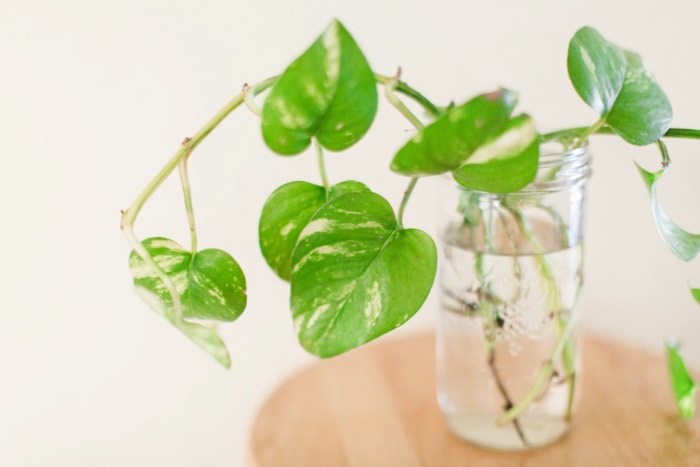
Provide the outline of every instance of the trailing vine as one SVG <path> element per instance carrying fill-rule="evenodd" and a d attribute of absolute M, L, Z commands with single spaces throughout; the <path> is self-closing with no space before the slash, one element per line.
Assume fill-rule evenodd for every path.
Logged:
<path fill-rule="evenodd" d="M 232 365 L 226 346 L 216 330 L 217 323 L 235 321 L 246 308 L 246 277 L 235 259 L 222 249 L 199 249 L 187 167 L 198 145 L 231 113 L 244 105 L 260 118 L 263 141 L 272 152 L 288 157 L 300 155 L 313 146 L 322 185 L 293 180 L 274 191 L 263 206 L 259 224 L 259 242 L 263 257 L 278 277 L 290 283 L 291 314 L 301 346 L 319 357 L 330 357 L 360 346 L 402 325 L 420 309 L 434 284 L 438 256 L 433 239 L 425 232 L 404 226 L 403 213 L 415 186 L 424 177 L 449 173 L 459 185 L 476 190 L 499 193 L 515 192 L 532 182 L 537 168 L 540 142 L 554 139 L 575 148 L 597 135 L 616 135 L 634 146 L 657 144 L 662 155 L 662 169 L 654 173 L 638 167 L 651 199 L 652 212 L 662 238 L 679 258 L 689 262 L 700 250 L 700 237 L 678 227 L 660 206 L 655 189 L 671 161 L 663 139 L 674 137 L 700 139 L 700 130 L 671 128 L 671 104 L 637 54 L 616 46 L 588 26 L 577 31 L 569 43 L 567 67 L 575 91 L 600 116 L 591 126 L 566 128 L 540 135 L 532 116 L 515 112 L 518 103 L 515 92 L 503 88 L 474 97 L 462 103 L 439 106 L 396 76 L 375 73 L 352 36 L 339 21 L 333 20 L 324 32 L 278 76 L 245 87 L 220 109 L 198 132 L 183 141 L 178 150 L 122 214 L 121 227 L 133 250 L 128 258 L 134 284 L 144 301 L 224 366 Z M 408 177 L 408 186 L 395 212 L 390 202 L 359 180 L 331 181 L 325 169 L 325 151 L 344 151 L 359 141 L 371 129 L 379 99 L 378 87 L 383 89 L 386 100 L 418 130 L 391 159 L 391 171 Z M 163 236 L 139 240 L 133 227 L 142 207 L 176 169 L 181 177 L 191 241 L 188 249 Z M 669 366 L 676 399 L 684 416 L 692 416 L 695 386 L 674 343 L 668 343 Z M 560 340 L 552 354 L 552 361 L 567 351 L 568 327 L 562 322 Z M 512 421 L 532 397 L 514 403 L 503 416 L 503 422 Z M 552 376 L 546 364 L 531 394 L 536 395 Z M 410 112 L 403 99 L 411 100 L 426 112 L 422 120 Z M 694 298 L 700 303 L 700 289 L 691 289 Z M 254 99 L 266 93 L 261 108 Z"/>

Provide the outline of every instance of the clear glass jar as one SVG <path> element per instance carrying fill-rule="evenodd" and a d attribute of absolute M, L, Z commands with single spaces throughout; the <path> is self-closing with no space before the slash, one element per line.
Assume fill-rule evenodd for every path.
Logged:
<path fill-rule="evenodd" d="M 578 301 L 583 281 L 583 219 L 585 186 L 590 174 L 590 157 L 586 146 L 565 152 L 559 147 L 542 145 L 537 180 L 517 193 L 495 194 L 474 191 L 459 187 L 453 182 L 445 184 L 441 199 L 439 234 L 441 246 L 439 280 L 441 296 L 436 345 L 438 401 L 451 431 L 468 442 L 498 450 L 522 450 L 547 445 L 567 433 L 576 397 L 578 359 L 576 326 Z"/>

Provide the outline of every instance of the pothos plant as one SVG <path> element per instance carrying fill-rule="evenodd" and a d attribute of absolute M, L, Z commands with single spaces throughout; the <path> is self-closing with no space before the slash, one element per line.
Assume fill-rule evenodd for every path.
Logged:
<path fill-rule="evenodd" d="M 532 116 L 516 112 L 517 94 L 503 87 L 462 102 L 439 106 L 398 77 L 375 73 L 351 34 L 335 19 L 307 50 L 294 60 L 280 75 L 243 88 L 194 135 L 184 140 L 175 154 L 122 214 L 121 227 L 133 249 L 128 260 L 134 284 L 145 302 L 225 367 L 230 367 L 230 356 L 214 325 L 236 320 L 246 307 L 246 278 L 233 256 L 219 249 L 199 249 L 187 165 L 194 150 L 232 111 L 245 106 L 260 118 L 263 139 L 269 150 L 282 156 L 295 156 L 311 150 L 317 159 L 320 184 L 295 180 L 278 187 L 265 202 L 259 221 L 259 245 L 266 262 L 279 277 L 289 282 L 291 315 L 300 344 L 315 356 L 331 357 L 366 343 L 406 323 L 421 307 L 435 282 L 437 250 L 430 234 L 404 225 L 404 211 L 416 184 L 424 177 L 449 173 L 459 185 L 476 190 L 498 193 L 514 192 L 528 185 L 536 175 L 540 143 L 554 139 L 570 149 L 583 145 L 593 134 L 614 134 L 633 145 L 658 145 L 662 166 L 656 173 L 638 167 L 651 199 L 652 212 L 662 238 L 677 257 L 688 262 L 700 252 L 700 236 L 683 230 L 672 221 L 659 204 L 655 189 L 671 161 L 663 139 L 673 137 L 700 138 L 700 130 L 671 128 L 671 104 L 638 55 L 610 43 L 593 28 L 583 26 L 569 42 L 567 68 L 575 91 L 600 116 L 591 126 L 566 128 L 540 135 Z M 389 103 L 417 129 L 392 157 L 390 170 L 407 177 L 407 188 L 396 209 L 386 199 L 359 180 L 332 181 L 326 169 L 326 151 L 344 151 L 359 141 L 372 126 L 378 104 L 379 87 Z M 180 176 L 191 237 L 189 248 L 163 236 L 138 240 L 133 225 L 145 202 L 177 168 Z M 672 386 L 682 415 L 693 415 L 695 387 L 675 344 L 669 342 L 667 347 Z M 424 110 L 420 118 L 404 103 L 408 98 Z M 700 303 L 700 289 L 690 289 L 693 296 Z M 265 94 L 261 108 L 254 100 Z"/>

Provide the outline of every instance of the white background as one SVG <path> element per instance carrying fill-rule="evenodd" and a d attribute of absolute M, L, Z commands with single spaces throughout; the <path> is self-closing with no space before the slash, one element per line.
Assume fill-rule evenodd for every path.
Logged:
<path fill-rule="evenodd" d="M 268 271 L 257 249 L 257 214 L 269 192 L 288 179 L 317 180 L 312 154 L 285 159 L 270 154 L 260 140 L 257 118 L 242 108 L 202 145 L 192 160 L 191 169 L 201 247 L 220 247 L 233 253 L 248 274 L 249 308 L 238 321 L 221 329 L 232 353 L 233 367 L 227 372 L 141 303 L 132 291 L 126 258 L 130 250 L 119 229 L 119 214 L 172 155 L 184 137 L 192 134 L 247 81 L 253 83 L 278 73 L 316 38 L 334 16 L 340 19 L 356 38 L 376 71 L 390 75 L 401 65 L 404 79 L 441 105 L 504 85 L 521 92 L 521 108 L 536 117 L 542 130 L 593 123 L 595 115 L 578 99 L 567 79 L 565 65 L 567 41 L 579 26 L 593 25 L 611 40 L 641 53 L 675 105 L 675 126 L 700 127 L 700 62 L 698 58 L 700 3 L 693 1 L 429 1 L 212 1 L 0 1 L 0 466 L 243 466 L 249 426 L 261 404 L 279 382 L 313 359 L 297 345 L 287 310 L 287 286 Z M 700 309 L 688 294 L 688 281 L 700 287 L 700 267 L 680 263 L 665 250 L 652 225 L 647 196 L 631 161 L 656 169 L 659 159 L 653 150 L 632 148 L 605 136 L 593 140 L 594 174 L 588 195 L 585 328 L 660 352 L 665 337 L 680 337 L 689 361 L 700 365 Z M 371 134 L 348 153 L 328 158 L 333 179 L 364 176 L 370 186 L 396 203 L 406 182 L 385 169 L 406 135 L 407 125 L 384 104 Z M 669 212 L 686 228 L 699 232 L 700 142 L 671 145 L 674 166 L 660 193 Z M 164 235 L 188 243 L 180 189 L 173 177 L 145 208 L 136 225 L 139 236 Z M 422 183 L 408 212 L 407 223 L 432 232 L 434 206 L 429 183 Z M 422 312 L 396 335 L 433 326 L 436 302 L 432 295 Z"/>

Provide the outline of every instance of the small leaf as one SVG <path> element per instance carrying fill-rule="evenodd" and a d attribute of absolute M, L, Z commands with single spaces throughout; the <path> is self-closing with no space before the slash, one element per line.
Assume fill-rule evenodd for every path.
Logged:
<path fill-rule="evenodd" d="M 601 116 L 605 116 L 611 109 L 623 86 L 627 69 L 627 63 L 621 50 L 611 44 L 601 36 L 599 32 L 590 27 L 583 27 L 576 32 L 569 44 L 567 60 L 567 68 L 570 79 L 579 96 Z"/>
<path fill-rule="evenodd" d="M 270 195 L 263 207 L 259 223 L 259 242 L 262 253 L 268 264 L 280 278 L 289 281 L 291 276 L 291 263 L 292 253 L 300 233 L 308 223 L 314 213 L 327 202 L 326 189 L 321 186 L 301 181 L 294 181 L 281 186 Z M 370 191 L 364 184 L 354 181 L 344 181 L 331 188 L 328 200 L 353 191 Z"/>
<path fill-rule="evenodd" d="M 224 251 L 215 249 L 202 250 L 193 255 L 171 239 L 152 237 L 141 242 L 155 262 L 172 281 L 179 295 L 182 306 L 182 318 L 208 319 L 223 321 L 234 321 L 243 311 L 247 303 L 245 278 L 242 271 L 234 259 Z M 152 293 L 163 303 L 164 309 L 171 310 L 173 306 L 171 294 L 155 270 L 142 259 L 136 252 L 133 250 L 128 260 L 135 286 L 148 290 Z"/>
<path fill-rule="evenodd" d="M 481 147 L 468 159 L 466 163 L 453 172 L 454 179 L 462 186 L 475 190 L 496 193 L 505 193 L 519 190 L 532 182 L 537 173 L 539 154 L 538 134 L 533 119 L 526 115 L 521 115 L 512 119 L 503 133 Z"/>
<path fill-rule="evenodd" d="M 688 371 L 684 361 L 679 352 L 679 348 L 676 342 L 669 341 L 666 343 L 667 359 L 672 388 L 679 411 L 683 418 L 688 419 L 692 418 L 695 412 L 696 403 L 695 402 L 695 395 L 697 387 Z"/>
<path fill-rule="evenodd" d="M 628 63 L 628 67 L 624 84 L 613 106 L 606 119 L 609 126 L 613 128 L 623 139 L 632 144 L 639 145 L 647 145 L 659 140 L 669 129 L 673 113 L 670 102 L 653 77 L 644 67 L 641 57 L 634 53 L 625 50 L 625 56 Z"/>
<path fill-rule="evenodd" d="M 514 93 L 505 88 L 492 93 L 480 95 L 461 105 L 451 109 L 408 141 L 395 155 L 391 165 L 391 169 L 404 175 L 413 176 L 423 176 L 444 173 L 457 169 L 483 144 L 494 136 L 500 134 L 506 127 L 517 100 Z"/>
<path fill-rule="evenodd" d="M 270 149 L 282 155 L 295 155 L 306 149 L 314 136 L 323 147 L 333 151 L 346 149 L 358 141 L 369 130 L 377 109 L 377 93 L 374 75 L 365 57 L 352 37 L 340 22 L 334 20 L 321 36 L 283 72 L 271 90 L 264 103 L 262 113 L 262 132 L 264 140 Z"/>
<path fill-rule="evenodd" d="M 665 172 L 665 168 L 657 172 L 653 173 L 647 171 L 637 164 L 637 167 L 645 183 L 651 198 L 652 212 L 655 223 L 662 238 L 670 250 L 680 259 L 684 261 L 691 261 L 700 251 L 700 235 L 691 233 L 684 230 L 675 224 L 665 211 L 661 207 L 656 194 L 656 187 L 659 180 Z"/>
<path fill-rule="evenodd" d="M 300 343 L 310 352 L 321 357 L 328 357 L 350 350 L 400 326 L 419 310 L 430 290 L 434 280 L 437 262 L 436 248 L 430 236 L 419 230 L 399 228 L 391 206 L 379 195 L 369 192 L 356 192 L 337 197 L 322 207 L 314 216 L 301 234 L 293 255 L 291 285 L 291 308 Z"/>

